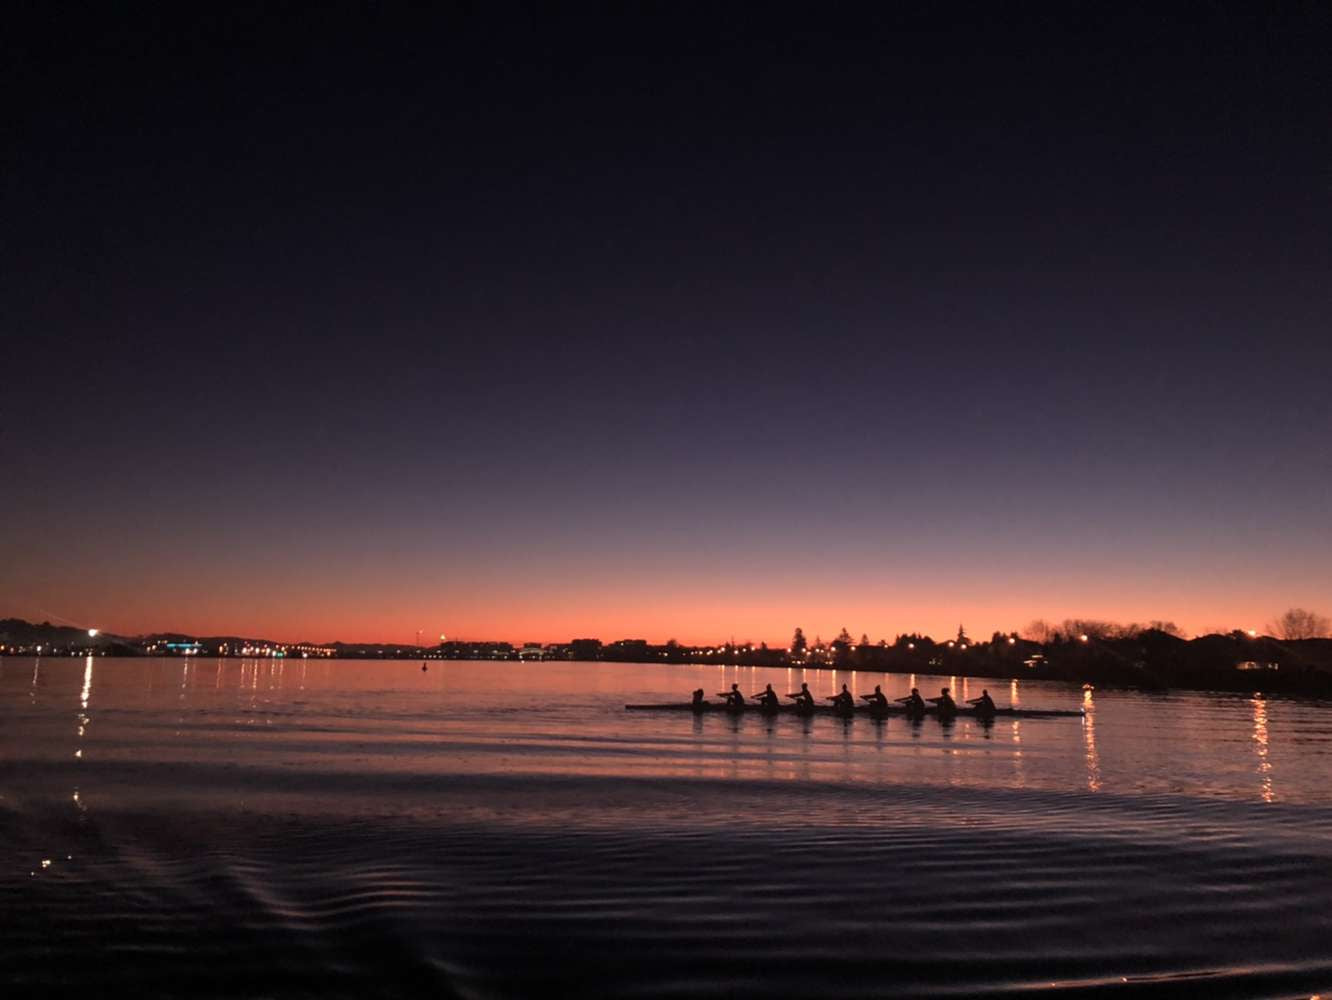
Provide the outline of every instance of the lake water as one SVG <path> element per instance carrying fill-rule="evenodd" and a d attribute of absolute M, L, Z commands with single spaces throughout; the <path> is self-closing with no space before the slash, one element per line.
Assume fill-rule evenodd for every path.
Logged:
<path fill-rule="evenodd" d="M 406 662 L 0 659 L 0 978 L 11 997 L 132 993 L 148 996 L 829 996 L 1174 995 L 1306 997 L 1332 989 L 1332 705 L 1229 695 L 1087 692 L 1058 684 L 915 677 L 928 696 L 944 683 L 973 698 L 985 685 L 1000 704 L 1087 709 L 1087 717 L 981 724 L 624 712 L 624 703 L 684 699 L 694 687 L 793 690 L 804 678 L 818 695 L 882 684 L 891 698 L 909 689 L 909 676 L 688 666 L 552 663 Z"/>

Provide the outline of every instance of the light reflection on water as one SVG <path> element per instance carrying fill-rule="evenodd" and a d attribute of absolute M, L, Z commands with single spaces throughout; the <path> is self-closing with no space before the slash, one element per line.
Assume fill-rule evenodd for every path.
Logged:
<path fill-rule="evenodd" d="M 1026 787 L 1026 782 L 1022 744 L 1022 721 L 1016 718 L 1011 721 L 1011 738 L 1013 746 L 1012 758 L 1013 762 L 1014 787 L 1021 789 Z"/>
<path fill-rule="evenodd" d="M 1083 691 L 1083 706 L 1084 710 L 1083 729 L 1087 770 L 1087 786 L 1090 792 L 1100 791 L 1101 785 L 1100 766 L 1095 737 L 1095 708 L 1091 689 Z"/>
<path fill-rule="evenodd" d="M 1266 700 L 1260 695 L 1255 695 L 1252 700 L 1253 710 L 1253 738 L 1258 758 L 1258 771 L 1260 778 L 1261 796 L 1264 802 L 1271 803 L 1275 799 L 1272 782 L 1272 766 L 1269 756 L 1269 738 Z"/>

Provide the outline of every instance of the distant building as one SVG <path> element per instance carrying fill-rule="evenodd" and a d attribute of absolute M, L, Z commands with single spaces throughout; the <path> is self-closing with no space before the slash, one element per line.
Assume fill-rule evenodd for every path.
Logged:
<path fill-rule="evenodd" d="M 622 662 L 643 662 L 649 659 L 649 650 L 647 641 L 643 639 L 623 639 L 603 647 L 602 659 Z"/>
<path fill-rule="evenodd" d="M 602 642 L 598 639 L 583 639 L 573 639 L 570 644 L 571 658 L 575 660 L 596 660 L 601 659 Z"/>
<path fill-rule="evenodd" d="M 513 645 L 506 642 L 469 642 L 456 640 L 441 643 L 438 648 L 439 658 L 455 660 L 509 660 L 517 658 Z"/>
<path fill-rule="evenodd" d="M 203 645 L 197 641 L 167 641 L 153 644 L 149 650 L 160 655 L 177 656 L 182 655 L 186 656 L 199 655 Z"/>

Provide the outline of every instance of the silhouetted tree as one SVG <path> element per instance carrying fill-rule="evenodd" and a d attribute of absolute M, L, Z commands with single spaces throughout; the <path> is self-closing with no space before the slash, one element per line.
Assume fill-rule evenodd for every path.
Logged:
<path fill-rule="evenodd" d="M 1056 633 L 1056 629 L 1048 622 L 1043 619 L 1036 619 L 1029 623 L 1024 632 L 1024 637 L 1033 641 L 1044 644 L 1050 642 Z"/>
<path fill-rule="evenodd" d="M 799 657 L 803 657 L 807 650 L 808 644 L 801 627 L 796 627 L 791 644 L 791 651 L 794 656 Z"/>
<path fill-rule="evenodd" d="M 853 640 L 847 629 L 844 627 L 832 644 L 832 651 L 835 663 L 839 665 L 846 665 L 849 661 Z"/>
<path fill-rule="evenodd" d="M 1118 637 L 1124 632 L 1123 627 L 1111 622 L 1087 619 L 1065 619 L 1058 630 L 1068 639 L 1078 640 L 1083 634 L 1093 639 L 1106 639 Z"/>
<path fill-rule="evenodd" d="M 918 633 L 911 633 L 898 635 L 895 640 L 894 645 L 899 648 L 909 649 L 913 647 L 917 647 L 924 646 L 931 647 L 935 644 L 929 636 L 923 636 Z"/>
<path fill-rule="evenodd" d="M 1275 621 L 1269 624 L 1268 629 L 1275 636 L 1288 640 L 1300 640 L 1326 636 L 1332 624 L 1327 617 L 1303 608 L 1291 608 Z"/>

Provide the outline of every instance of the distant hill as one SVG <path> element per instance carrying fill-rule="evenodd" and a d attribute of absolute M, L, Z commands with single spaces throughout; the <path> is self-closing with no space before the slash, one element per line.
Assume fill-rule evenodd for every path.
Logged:
<path fill-rule="evenodd" d="M 53 625 L 49 622 L 32 623 L 16 618 L 0 619 L 0 643 L 16 645 L 39 644 L 57 644 L 61 645 L 78 644 L 86 646 L 100 639 L 103 643 L 123 641 L 123 637 L 100 632 L 95 640 L 89 637 L 87 630 L 70 626 Z"/>

